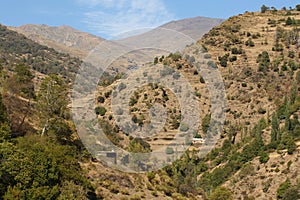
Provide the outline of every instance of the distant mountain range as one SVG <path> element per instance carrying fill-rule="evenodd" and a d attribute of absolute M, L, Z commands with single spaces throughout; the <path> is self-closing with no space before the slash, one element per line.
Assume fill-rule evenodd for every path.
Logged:
<path fill-rule="evenodd" d="M 206 33 L 210 31 L 213 27 L 220 25 L 224 20 L 223 19 L 219 19 L 202 17 L 197 17 L 193 18 L 189 18 L 176 21 L 172 21 L 161 26 L 159 27 L 168 29 L 175 30 L 184 34 L 188 36 L 197 41 L 198 40 Z"/>
<path fill-rule="evenodd" d="M 55 27 L 44 25 L 37 25 L 29 24 L 27 25 L 23 25 L 19 27 L 9 27 L 10 29 L 22 34 L 34 41 L 52 48 L 60 52 L 68 53 L 72 56 L 78 57 L 82 59 L 86 57 L 90 51 L 94 48 L 99 44 L 104 41 L 104 39 L 88 33 L 82 32 L 71 27 L 67 26 L 61 26 Z M 199 40 L 202 36 L 215 26 L 218 25 L 224 21 L 223 19 L 217 19 L 202 17 L 194 17 L 196 18 L 191 18 L 175 21 L 170 22 L 157 28 L 169 29 L 177 31 L 186 35 L 190 37 L 195 40 Z"/>

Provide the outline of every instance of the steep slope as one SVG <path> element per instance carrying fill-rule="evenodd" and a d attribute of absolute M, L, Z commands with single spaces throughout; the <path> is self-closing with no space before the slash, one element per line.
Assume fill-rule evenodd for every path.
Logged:
<path fill-rule="evenodd" d="M 103 39 L 99 37 L 83 32 L 74 29 L 74 28 L 67 26 L 63 26 L 53 27 L 45 25 L 35 25 L 30 24 L 17 27 L 8 27 L 11 29 L 18 32 L 23 34 L 34 41 L 43 45 L 53 48 L 57 51 L 67 53 L 73 56 L 77 57 L 82 58 L 86 57 L 89 52 L 97 45 L 103 41 Z"/>
<path fill-rule="evenodd" d="M 1 58 L 2 66 L 11 70 L 15 64 L 24 62 L 25 63 L 32 67 L 32 69 L 43 74 L 50 74 L 54 73 L 59 74 L 71 78 L 72 74 L 77 70 L 81 62 L 78 58 L 71 58 L 69 54 L 60 53 L 51 48 L 39 44 L 14 31 L 9 30 L 7 27 L 0 25 L 1 41 L 0 46 Z"/>
<path fill-rule="evenodd" d="M 57 51 L 67 53 L 73 56 L 83 59 L 87 56 L 90 51 L 92 50 L 104 40 L 103 38 L 99 37 L 86 33 L 76 30 L 71 27 L 67 26 L 63 26 L 53 27 L 45 25 L 35 25 L 30 24 L 17 27 L 9 27 L 10 29 L 18 32 L 23 34 L 27 37 L 43 45 L 53 48 Z M 161 26 L 158 28 L 164 28 L 174 30 L 185 34 L 189 36 L 195 40 L 197 40 L 210 30 L 213 27 L 220 24 L 224 20 L 220 19 L 216 19 L 201 17 L 191 18 L 182 20 L 174 21 Z"/>
<path fill-rule="evenodd" d="M 24 134 L 33 130 L 36 125 L 36 121 L 33 106 L 35 97 L 34 93 L 38 91 L 39 85 L 45 77 L 51 74 L 58 74 L 68 82 L 72 80 L 81 63 L 79 59 L 70 57 L 68 54 L 59 53 L 53 49 L 41 45 L 16 32 L 10 30 L 0 24 L 0 64 L 2 72 L 1 73 L 1 91 L 4 92 L 4 101 L 8 109 L 8 111 L 11 121 L 12 130 L 16 134 Z M 19 78 L 15 76 L 19 66 L 29 78 L 28 85 L 21 86 L 19 82 Z M 20 90 L 31 91 L 30 98 L 26 95 L 20 95 Z M 21 124 L 23 128 L 20 130 Z M 24 73 L 21 70 L 20 73 Z"/>
<path fill-rule="evenodd" d="M 202 112 L 201 125 L 197 132 L 198 136 L 206 137 L 204 129 L 208 122 L 210 108 L 209 95 L 204 81 L 191 64 L 192 57 L 183 55 L 196 55 L 200 52 L 204 53 L 206 58 L 214 60 L 217 68 L 223 77 L 227 95 L 226 122 L 216 148 L 204 158 L 199 158 L 196 154 L 198 149 L 195 145 L 194 150 L 183 155 L 181 159 L 158 171 L 145 174 L 134 174 L 124 173 L 105 167 L 97 162 L 82 162 L 81 166 L 86 169 L 96 188 L 96 192 L 99 197 L 113 199 L 221 199 L 299 199 L 299 157 L 300 123 L 298 119 L 300 107 L 300 70 L 299 31 L 300 11 L 281 11 L 268 11 L 264 13 L 247 13 L 238 16 L 232 17 L 210 31 L 200 40 L 196 44 L 190 45 L 182 53 L 175 53 L 168 56 L 160 56 L 147 66 L 153 68 L 168 65 L 177 72 L 187 78 L 193 87 L 197 87 L 196 98 L 200 103 L 200 108 Z M 161 133 L 155 138 L 145 139 L 144 143 L 129 137 L 116 127 L 110 106 L 112 96 L 117 88 L 118 80 L 123 76 L 111 77 L 107 76 L 107 80 L 99 83 L 99 90 L 94 100 L 99 108 L 95 110 L 99 115 L 98 120 L 106 123 L 107 133 L 111 140 L 124 148 L 136 148 L 148 151 L 168 142 L 173 137 L 172 131 L 176 130 L 181 119 L 178 104 L 173 93 L 159 85 L 150 85 L 139 89 L 131 98 L 129 103 L 133 122 L 143 125 L 149 122 L 147 106 L 154 102 L 161 103 L 169 113 L 170 117 Z M 5 56 L 17 57 L 18 62 L 28 53 L 9 51 L 3 49 Z M 7 61 L 4 65 L 15 62 L 6 57 Z"/>
<path fill-rule="evenodd" d="M 206 33 L 213 27 L 217 26 L 224 21 L 223 19 L 219 19 L 202 17 L 196 17 L 192 18 L 189 18 L 181 20 L 173 21 L 170 22 L 161 26 L 160 27 L 160 28 L 164 28 L 174 30 L 182 33 L 187 35 L 195 40 L 197 40 L 203 36 Z"/>
<path fill-rule="evenodd" d="M 284 96 L 290 94 L 293 84 L 298 83 L 296 77 L 299 66 L 299 36 L 296 25 L 286 25 L 286 21 L 290 16 L 286 15 L 287 11 L 270 12 L 264 13 L 246 13 L 243 15 L 232 17 L 220 25 L 214 28 L 199 41 L 199 45 L 203 45 L 211 55 L 214 60 L 218 65 L 223 77 L 226 87 L 228 103 L 228 111 L 227 118 L 231 123 L 246 124 L 250 124 L 263 116 L 266 117 L 269 112 L 270 115 L 282 100 Z M 299 19 L 298 11 L 291 18 Z"/>
<path fill-rule="evenodd" d="M 299 99 L 294 102 L 294 96 L 299 94 L 299 70 L 300 64 L 299 41 L 299 11 L 272 11 L 261 13 L 246 13 L 242 15 L 231 17 L 219 26 L 215 27 L 197 43 L 205 48 L 217 64 L 222 75 L 226 86 L 227 100 L 227 113 L 226 118 L 227 122 L 224 131 L 224 137 L 229 139 L 224 141 L 222 147 L 213 151 L 208 157 L 209 172 L 202 173 L 198 178 L 201 187 L 208 191 L 219 186 L 227 186 L 234 193 L 234 199 L 270 199 L 281 198 L 285 195 L 294 195 L 299 188 L 299 137 L 296 126 L 299 122 L 297 117 L 299 108 L 298 103 Z M 286 180 L 290 180 L 289 189 L 283 192 L 278 197 L 278 190 Z M 294 120 L 294 125 L 290 126 L 290 120 Z M 209 182 L 213 188 L 208 188 Z M 206 182 L 209 178 L 211 181 Z"/>
<path fill-rule="evenodd" d="M 223 132 L 214 150 L 203 159 L 199 158 L 192 153 L 186 155 L 180 160 L 165 168 L 169 177 L 173 179 L 172 185 L 176 187 L 177 191 L 185 195 L 190 194 L 198 195 L 203 197 L 226 194 L 232 194 L 234 199 L 276 199 L 279 189 L 287 179 L 288 191 L 281 192 L 280 196 L 289 194 L 288 190 L 293 190 L 293 196 L 299 188 L 299 130 L 300 124 L 298 119 L 299 109 L 300 65 L 299 42 L 299 11 L 283 11 L 268 11 L 264 13 L 246 13 L 242 15 L 232 17 L 210 31 L 196 44 L 188 46 L 182 53 L 191 55 L 195 52 L 207 52 L 206 57 L 214 60 L 223 78 L 226 89 L 227 99 L 226 120 Z M 170 93 L 162 91 L 161 86 L 144 87 L 133 95 L 130 102 L 130 107 L 132 119 L 138 123 L 147 124 L 149 119 L 144 116 L 148 97 L 162 103 L 169 112 L 175 114 L 173 118 L 177 119 L 177 104 Z M 174 54 L 168 56 L 158 57 L 150 67 L 164 65 L 168 65 L 188 79 L 199 92 L 198 96 L 203 115 L 209 114 L 209 104 L 204 104 L 209 95 L 204 82 L 199 82 L 200 76 L 188 62 L 192 58 Z M 104 106 L 107 112 L 99 115 L 99 119 L 115 125 L 109 105 L 111 100 L 110 95 L 118 84 L 111 81 L 108 86 L 104 84 L 100 86 L 97 102 L 98 106 Z M 147 140 L 152 150 L 163 144 L 167 144 L 172 135 L 173 126 L 167 123 L 163 131 L 155 138 Z M 123 132 L 119 130 L 109 136 L 122 147 L 126 148 L 130 139 L 125 137 Z M 198 134 L 205 137 L 204 131 L 199 127 Z M 173 112 L 170 108 L 175 108 Z M 203 125 L 205 121 L 201 119 Z"/>

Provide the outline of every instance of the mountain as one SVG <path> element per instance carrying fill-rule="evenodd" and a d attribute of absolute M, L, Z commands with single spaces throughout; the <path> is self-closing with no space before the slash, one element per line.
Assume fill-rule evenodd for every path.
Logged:
<path fill-rule="evenodd" d="M 42 128 L 38 125 L 41 119 L 36 116 L 40 108 L 40 97 L 29 99 L 27 90 L 21 90 L 15 87 L 33 77 L 25 70 L 19 70 L 19 63 L 27 65 L 34 76 L 35 83 L 39 89 L 40 82 L 54 73 L 63 78 L 73 75 L 81 61 L 69 55 L 39 44 L 5 27 L 0 27 L 0 47 L 1 81 L 3 101 L 7 109 L 3 107 L 0 96 L 0 179 L 0 193 L 4 199 L 56 199 L 75 199 L 74 195 L 79 199 L 160 199 L 203 199 L 207 200 L 226 199 L 299 199 L 300 181 L 299 161 L 300 143 L 300 63 L 299 38 L 300 12 L 295 10 L 269 10 L 262 12 L 249 12 L 231 17 L 211 29 L 199 41 L 182 48 L 182 51 L 160 55 L 144 65 L 145 68 L 132 70 L 132 82 L 127 82 L 127 76 L 123 74 L 113 77 L 105 74 L 103 80 L 96 83 L 98 87 L 91 100 L 93 120 L 80 123 L 93 133 L 82 139 L 100 149 L 94 158 L 83 148 L 67 111 L 54 110 L 51 114 L 60 117 L 48 122 L 55 125 L 41 138 Z M 111 151 L 106 155 L 108 162 L 103 164 L 94 159 L 100 156 L 105 139 L 97 136 L 98 121 L 111 142 L 130 152 L 148 152 L 159 150 L 167 154 L 164 167 L 160 170 L 138 174 L 121 172 L 106 166 L 115 152 Z M 116 109 L 116 115 L 111 104 L 117 96 L 128 101 L 129 122 L 134 123 L 138 129 L 144 128 L 165 112 L 165 122 L 157 134 L 142 138 L 135 138 L 116 122 L 128 123 L 121 117 L 125 110 Z M 171 143 L 178 129 L 193 134 L 193 141 L 205 141 L 193 144 L 178 160 L 171 162 L 176 157 L 181 144 Z M 210 127 L 210 122 L 218 122 L 218 115 L 213 115 L 214 111 L 223 107 L 213 107 L 217 102 L 211 96 L 221 96 L 226 98 L 226 103 L 224 127 L 220 130 L 214 126 Z M 168 87 L 176 86 L 184 77 L 194 91 L 188 95 L 177 95 L 179 90 L 185 92 L 187 87 L 179 87 L 173 90 L 160 84 L 143 84 L 144 80 L 155 80 L 166 77 L 170 79 Z M 160 163 L 160 158 L 147 159 L 146 155 L 137 161 L 128 163 L 117 158 L 117 167 L 125 163 L 128 167 L 147 168 Z M 210 152 L 202 157 L 198 154 L 211 138 L 216 139 L 216 144 Z M 182 106 L 189 107 L 190 102 L 179 103 L 180 97 L 190 97 L 198 102 L 189 110 L 183 110 Z M 23 115 L 32 129 L 19 133 L 20 129 L 13 124 L 22 125 Z M 195 130 L 188 126 L 187 121 L 200 120 L 200 126 Z M 222 85 L 218 79 L 223 81 L 226 94 L 210 91 L 211 87 L 222 90 Z M 82 83 L 80 92 L 84 98 L 89 86 Z M 124 39 L 122 44 L 131 43 L 144 36 Z M 119 95 L 128 90 L 131 85 L 135 87 L 132 95 Z M 41 92 L 34 90 L 35 93 L 52 93 L 44 84 Z M 184 144 L 190 144 L 191 138 L 183 134 Z M 199 108 L 200 116 L 190 114 Z M 62 99 L 68 95 L 57 95 L 56 99 Z M 132 161 L 137 157 L 129 156 L 127 160 Z M 84 115 L 82 120 L 89 119 L 89 115 Z M 63 138 L 71 132 L 73 137 Z M 9 127 L 13 127 L 13 133 L 9 132 Z M 152 76 L 156 71 L 159 77 Z M 140 57 L 143 53 L 132 56 Z M 5 117 L 6 109 L 9 117 Z"/>
<path fill-rule="evenodd" d="M 231 17 L 213 28 L 194 44 L 188 46 L 181 52 L 158 57 L 146 65 L 147 73 L 143 73 L 137 70 L 135 76 L 137 81 L 143 81 L 151 72 L 169 65 L 173 70 L 160 71 L 159 75 L 173 74 L 179 74 L 186 78 L 195 90 L 196 99 L 200 102 L 199 109 L 201 113 L 200 120 L 201 125 L 194 136 L 208 139 L 212 137 L 207 131 L 211 120 L 215 121 L 212 115 L 214 100 L 210 100 L 209 85 L 213 82 L 217 86 L 221 86 L 216 82 L 218 76 L 212 77 L 212 81 L 202 74 L 205 70 L 200 63 L 192 64 L 202 56 L 202 61 L 220 72 L 226 91 L 226 118 L 223 130 L 219 131 L 219 136 L 214 149 L 203 158 L 197 156 L 198 151 L 206 144 L 193 144 L 189 152 L 160 172 L 148 173 L 148 180 L 142 179 L 148 184 L 153 181 L 159 183 L 162 187 L 154 186 L 156 191 L 175 198 L 177 192 L 188 198 L 213 199 L 299 199 L 300 179 L 299 173 L 300 127 L 299 117 L 300 107 L 300 64 L 299 39 L 300 12 L 293 10 L 270 10 L 264 13 L 258 12 L 246 12 L 245 14 Z M 183 129 L 179 124 L 182 115 L 188 119 L 188 113 L 181 114 L 177 95 L 160 85 L 151 84 L 142 86 L 134 92 L 129 101 L 130 118 L 138 126 L 146 128 L 151 121 L 146 110 L 158 102 L 162 104 L 168 115 L 165 123 L 158 134 L 138 140 L 134 139 L 116 122 L 122 113 L 115 116 L 111 105 L 113 100 L 120 92 L 121 80 L 100 81 L 97 98 L 98 119 L 107 127 L 104 131 L 113 143 L 127 149 L 139 148 L 146 152 L 164 148 L 174 136 L 178 128 Z M 169 163 L 172 155 L 176 156 L 178 146 L 165 149 L 171 156 L 164 162 Z M 167 182 L 161 181 L 161 177 L 165 178 Z M 199 65 L 201 72 L 196 72 Z M 126 123 L 122 117 L 119 121 Z M 160 164 L 157 158 L 154 163 Z M 127 90 L 123 84 L 122 89 Z M 151 165 L 151 159 L 147 164 Z"/>
<path fill-rule="evenodd" d="M 29 24 L 18 27 L 8 27 L 11 29 L 25 35 L 27 37 L 43 45 L 53 48 L 58 51 L 61 52 L 69 53 L 70 55 L 78 57 L 82 59 L 86 57 L 90 51 L 94 49 L 99 44 L 104 41 L 104 39 L 93 35 L 76 30 L 71 27 L 67 26 L 63 26 L 53 27 L 45 25 L 35 25 Z M 221 23 L 223 20 L 219 19 L 215 19 L 202 17 L 196 17 L 177 21 L 173 21 L 159 27 L 178 31 L 183 33 L 189 36 L 195 40 L 199 39 L 213 27 Z"/>
<path fill-rule="evenodd" d="M 34 119 L 34 115 L 28 117 L 29 113 L 33 114 L 33 112 L 30 100 L 26 99 L 28 94 L 28 90 L 34 93 L 38 91 L 39 85 L 44 78 L 52 74 L 56 74 L 63 78 L 67 83 L 71 82 L 82 61 L 67 54 L 58 52 L 51 48 L 39 44 L 27 38 L 23 35 L 11 30 L 0 24 L 0 50 L 1 82 L 1 91 L 3 91 L 4 100 L 8 109 L 9 118 L 11 119 L 11 128 L 15 135 L 24 134 L 36 127 L 36 119 Z M 23 83 L 17 83 L 18 78 L 14 75 L 18 72 L 28 74 L 28 79 L 32 79 L 32 83 L 31 83 L 25 87 L 29 87 L 24 99 L 24 93 L 19 99 L 20 91 L 19 91 Z M 27 125 L 21 128 L 20 124 L 24 123 Z M 18 92 L 18 95 L 13 94 Z M 24 117 L 24 116 L 26 116 L 26 121 Z"/>
<path fill-rule="evenodd" d="M 224 133 L 232 143 L 238 143 L 231 148 L 238 148 L 243 155 L 239 158 L 238 154 L 227 152 L 225 140 L 218 154 L 214 169 L 202 174 L 199 179 L 203 187 L 207 186 L 206 178 L 210 177 L 212 185 L 226 186 L 234 193 L 234 199 L 276 199 L 280 199 L 284 196 L 296 195 L 299 190 L 299 163 L 296 158 L 299 154 L 299 136 L 296 129 L 296 124 L 299 124 L 298 116 L 299 112 L 298 100 L 294 101 L 294 96 L 299 96 L 300 55 L 299 48 L 299 11 L 271 10 L 264 13 L 252 12 L 246 12 L 245 14 L 231 17 L 220 25 L 215 27 L 197 43 L 207 50 L 217 64 L 225 83 L 227 98 L 227 107 L 226 120 L 228 124 L 224 129 Z M 286 184 L 290 184 L 289 189 L 294 191 L 292 195 L 289 190 L 280 191 Z M 224 178 L 220 178 L 219 173 L 223 170 L 227 174 Z M 295 126 L 289 127 L 290 120 L 294 120 Z M 298 199 L 299 197 L 285 197 L 285 199 Z M 291 145 L 286 145 L 288 139 Z M 289 180 L 297 180 L 290 183 Z M 236 164 L 241 161 L 242 165 Z"/>
<path fill-rule="evenodd" d="M 224 21 L 224 19 L 220 19 L 201 17 L 196 17 L 194 18 L 190 18 L 174 21 L 172 21 L 161 26 L 158 28 L 164 28 L 174 30 L 182 33 L 187 35 L 193 39 L 198 40 L 213 27 L 214 27 L 220 24 Z"/>
<path fill-rule="evenodd" d="M 9 27 L 9 28 L 22 34 L 36 42 L 49 47 L 53 48 L 57 51 L 67 53 L 75 57 L 84 58 L 97 44 L 101 43 L 104 39 L 87 33 L 76 30 L 74 28 L 67 26 L 63 26 L 53 27 L 45 25 L 35 25 L 30 24 L 17 27 Z"/>

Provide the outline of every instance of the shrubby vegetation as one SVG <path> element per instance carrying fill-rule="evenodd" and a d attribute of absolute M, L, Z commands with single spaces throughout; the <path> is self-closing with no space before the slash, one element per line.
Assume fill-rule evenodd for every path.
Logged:
<path fill-rule="evenodd" d="M 90 156 L 85 151 L 82 145 L 75 134 L 74 127 L 70 119 L 70 115 L 67 106 L 69 102 L 68 95 L 68 83 L 76 69 L 80 64 L 78 59 L 72 58 L 68 55 L 59 53 L 47 47 L 42 46 L 0 25 L 0 68 L 1 76 L 0 83 L 3 88 L 1 92 L 6 99 L 6 103 L 11 107 L 16 105 L 21 107 L 13 108 L 19 112 L 7 110 L 2 100 L 2 95 L 0 95 L 0 199 L 96 199 L 95 190 L 79 164 L 79 161 L 84 159 L 84 155 Z M 34 81 L 34 69 L 45 74 L 55 73 L 60 74 L 47 76 L 42 80 L 37 94 Z M 32 127 L 24 132 L 21 127 L 26 125 Z M 15 121 L 17 122 L 17 127 L 12 126 Z"/>
<path fill-rule="evenodd" d="M 0 26 L 0 52 L 4 52 L 5 58 L 9 60 L 9 54 L 16 54 L 28 55 L 3 64 L 7 69 L 10 63 L 18 63 L 11 67 L 8 79 L 10 91 L 14 94 L 34 103 L 34 108 L 37 109 L 35 126 L 36 130 L 22 137 L 12 134 L 10 118 L 0 96 L 0 198 L 11 199 L 91 199 L 95 198 L 94 190 L 78 162 L 82 157 L 83 148 L 78 140 L 68 112 L 68 82 L 66 82 L 80 62 L 66 55 L 58 53 L 51 49 L 36 44 L 26 39 L 20 43 L 15 33 L 11 34 L 5 27 Z M 259 113 L 262 118 L 255 124 L 249 120 L 246 127 L 237 123 L 227 122 L 227 126 L 221 136 L 224 141 L 218 148 L 213 149 L 205 158 L 199 158 L 196 152 L 187 152 L 178 160 L 171 165 L 158 172 L 159 178 L 153 172 L 149 173 L 147 177 L 152 185 L 146 185 L 153 190 L 153 196 L 159 197 L 158 191 L 175 199 L 180 193 L 186 196 L 193 195 L 203 195 L 210 199 L 233 199 L 233 193 L 222 185 L 238 172 L 239 178 L 245 178 L 254 174 L 256 169 L 251 161 L 255 158 L 262 164 L 268 163 L 270 159 L 270 152 L 279 151 L 294 155 L 296 148 L 295 141 L 300 139 L 300 124 L 296 113 L 300 107 L 300 98 L 297 94 L 299 89 L 300 76 L 298 59 L 300 55 L 295 49 L 299 39 L 299 31 L 294 25 L 299 23 L 291 16 L 286 16 L 280 21 L 269 19 L 268 24 L 276 28 L 276 40 L 272 50 L 277 52 L 262 51 L 257 57 L 258 71 L 263 73 L 254 74 L 258 80 L 268 72 L 279 72 L 273 78 L 280 74 L 291 74 L 290 78 L 295 78 L 295 85 L 291 95 L 286 97 L 282 103 L 278 103 L 278 109 L 270 115 L 268 111 L 260 105 L 252 110 L 254 114 Z M 239 33 L 241 26 L 237 24 L 223 26 L 228 35 L 223 47 L 227 52 L 218 58 L 221 66 L 226 68 L 229 62 L 234 62 L 238 59 L 248 60 L 245 52 L 242 48 L 245 43 L 249 48 L 259 44 L 256 39 L 263 36 L 258 33 Z M 100 124 L 108 138 L 115 144 L 119 144 L 124 138 L 120 136 L 120 129 L 106 120 L 106 108 L 102 105 L 95 108 L 96 114 L 104 117 Z M 298 199 L 299 184 L 294 184 L 288 179 L 278 187 L 277 194 L 278 199 Z M 127 150 L 131 152 L 151 152 L 150 144 L 140 138 L 129 137 Z M 181 53 L 173 53 L 166 57 L 156 57 L 153 63 L 172 64 L 179 70 L 184 67 Z M 61 75 L 51 75 L 44 79 L 36 96 L 33 81 L 33 69 L 46 74 L 57 73 Z M 238 83 L 241 90 L 265 90 L 269 92 L 268 84 L 257 82 L 257 88 L 243 80 Z M 106 87 L 124 75 L 118 74 L 114 76 L 104 73 L 99 85 Z M 171 126 L 182 131 L 189 131 L 189 127 L 185 124 L 180 124 L 180 116 L 172 118 Z M 207 133 L 210 125 L 211 117 L 208 113 L 202 120 L 202 132 Z M 108 91 L 100 95 L 97 100 L 101 105 L 116 92 Z M 128 195 L 129 191 L 123 191 L 111 184 L 110 179 L 107 183 L 109 191 Z M 179 75 L 171 68 L 166 67 L 161 72 L 162 76 L 172 75 L 178 79 Z M 145 119 L 143 115 L 132 114 L 132 120 L 141 126 Z M 271 129 L 270 141 L 262 142 L 267 127 Z M 138 97 L 134 95 L 130 100 L 130 107 L 138 104 Z M 262 13 L 276 11 L 276 9 L 262 6 Z M 209 33 L 214 36 L 221 36 L 221 30 L 215 29 Z M 264 183 L 263 191 L 267 193 L 270 183 L 267 179 Z M 201 83 L 205 83 L 205 79 L 194 70 L 194 76 L 199 78 Z M 237 134 L 245 130 L 246 135 L 242 136 L 240 141 L 236 141 Z M 171 156 L 175 153 L 173 148 L 169 147 L 164 151 Z M 217 39 L 212 38 L 206 44 L 218 45 Z M 196 59 L 192 56 L 185 56 L 186 60 L 193 63 Z M 166 91 L 161 91 L 165 102 L 169 100 Z M 121 91 L 126 89 L 126 85 L 120 84 L 117 90 Z M 290 27 L 288 31 L 280 27 L 280 23 Z M 208 65 L 213 68 L 218 68 L 211 60 Z M 236 119 L 242 115 L 238 112 L 233 111 Z M 270 60 L 271 54 L 281 55 L 274 59 Z M 252 74 L 251 69 L 245 73 L 249 78 Z M 242 34 L 248 37 L 244 43 L 242 39 Z M 212 57 L 208 54 L 204 54 L 206 60 Z M 199 133 L 193 133 L 195 137 L 202 137 Z M 207 52 L 207 47 L 203 47 L 202 52 Z M 132 199 L 144 196 L 133 195 Z M 147 159 L 138 156 L 137 160 Z M 107 120 L 113 120 L 111 114 Z M 257 105 L 260 101 L 253 100 Z M 117 113 L 122 114 L 121 108 Z M 201 97 L 200 92 L 196 95 Z M 10 42 L 5 41 L 10 38 Z M 236 99 L 240 97 L 230 97 Z M 11 43 L 16 42 L 15 46 Z M 292 12 L 286 14 L 292 15 Z M 287 52 L 285 47 L 289 48 Z"/>
<path fill-rule="evenodd" d="M 0 167 L 1 171 L 0 176 L 0 196 L 5 199 L 63 199 L 67 198 L 80 199 L 91 199 L 95 198 L 94 189 L 85 176 L 78 162 L 79 153 L 75 144 L 61 145 L 59 139 L 48 137 L 43 137 L 35 134 L 17 138 L 12 138 L 5 107 L 2 103 L 2 99 L 0 95 Z"/>
<path fill-rule="evenodd" d="M 61 74 L 67 79 L 73 78 L 74 74 L 79 68 L 81 62 L 79 59 L 70 57 L 68 54 L 57 53 L 54 49 L 43 46 L 36 43 L 22 35 L 8 29 L 4 26 L 0 24 L 0 53 L 2 53 L 2 56 L 5 55 L 7 59 L 17 59 L 22 62 L 24 62 L 33 67 L 33 69 L 47 75 L 52 74 Z M 26 58 L 19 57 L 21 55 L 26 55 Z"/>
<path fill-rule="evenodd" d="M 232 199 L 232 193 L 227 189 L 220 186 L 239 170 L 239 169 L 246 170 L 248 165 L 255 157 L 259 158 L 260 163 L 267 163 L 269 159 L 269 152 L 278 149 L 278 150 L 287 149 L 288 154 L 293 154 L 296 148 L 295 141 L 300 138 L 300 124 L 297 118 L 293 119 L 289 116 L 293 116 L 292 110 L 297 111 L 300 107 L 300 96 L 298 96 L 293 92 L 290 97 L 285 100 L 279 107 L 279 110 L 272 115 L 272 119 L 270 119 L 271 133 L 271 142 L 265 145 L 262 138 L 262 132 L 268 125 L 267 119 L 263 118 L 252 128 L 250 136 L 245 139 L 241 142 L 236 144 L 233 143 L 233 130 L 228 133 L 229 140 L 224 140 L 222 147 L 213 150 L 204 158 L 199 158 L 193 154 L 185 154 L 181 160 L 177 161 L 165 169 L 169 176 L 174 177 L 178 189 L 182 185 L 190 181 L 190 191 L 197 193 L 199 187 L 208 193 L 214 191 L 209 198 L 216 199 L 223 199 L 222 195 L 226 199 Z M 278 195 L 282 198 L 289 195 L 293 196 L 297 193 L 289 194 L 284 191 L 290 188 L 283 185 L 279 190 Z M 204 123 L 203 132 L 207 131 L 206 127 L 209 125 L 210 118 L 209 114 L 203 118 L 202 127 Z M 285 126 L 281 129 L 279 125 L 280 119 L 285 120 Z M 206 161 L 210 161 L 210 167 L 216 167 L 212 171 L 208 172 L 209 166 Z M 202 175 L 200 179 L 196 180 L 198 175 Z M 244 174 L 246 176 L 252 174 L 248 172 Z M 295 190 L 294 188 L 288 191 L 292 192 Z M 241 151 L 237 151 L 237 149 L 241 149 Z"/>
<path fill-rule="evenodd" d="M 229 59 L 229 54 L 228 53 L 223 56 L 218 57 L 219 62 L 220 60 L 220 65 L 223 67 L 227 67 L 228 57 Z"/>
<path fill-rule="evenodd" d="M 270 59 L 269 55 L 267 51 L 263 51 L 262 53 L 258 55 L 256 62 L 259 63 L 259 67 L 258 71 L 262 71 L 263 72 L 267 71 L 270 65 Z"/>

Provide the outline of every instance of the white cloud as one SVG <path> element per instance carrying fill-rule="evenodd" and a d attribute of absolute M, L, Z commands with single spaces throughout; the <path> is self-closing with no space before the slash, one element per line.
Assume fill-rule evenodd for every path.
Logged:
<path fill-rule="evenodd" d="M 115 37 L 126 32 L 131 32 L 137 30 L 156 27 L 173 19 L 172 15 L 167 9 L 163 1 L 164 0 L 77 0 L 81 5 L 89 8 L 89 11 L 85 13 L 85 17 L 83 21 L 88 25 L 90 29 L 97 32 L 101 35 L 111 37 Z"/>

